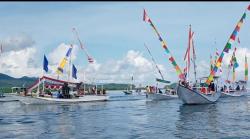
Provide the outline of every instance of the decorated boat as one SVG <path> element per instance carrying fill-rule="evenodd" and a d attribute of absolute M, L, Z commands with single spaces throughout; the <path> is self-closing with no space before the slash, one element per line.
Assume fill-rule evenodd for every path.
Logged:
<path fill-rule="evenodd" d="M 85 89 L 85 85 L 83 90 L 81 86 L 83 82 L 75 82 L 77 79 L 77 70 L 74 64 L 71 64 L 71 52 L 73 48 L 73 44 L 72 46 L 71 44 L 67 51 L 65 56 L 61 61 L 56 71 L 57 75 L 57 79 L 51 77 L 45 76 L 43 76 L 37 80 L 34 84 L 27 88 L 28 89 L 23 92 L 24 96 L 19 96 L 19 100 L 25 104 L 43 104 L 66 103 L 75 103 L 84 102 L 101 101 L 105 101 L 109 99 L 109 96 L 106 95 L 106 90 L 105 92 L 103 88 L 101 91 L 97 91 L 97 88 L 93 87 L 92 89 L 93 90 L 86 93 Z M 44 54 L 43 68 L 45 72 L 48 72 L 48 61 L 45 55 Z M 65 74 L 63 73 L 68 73 L 68 81 L 60 79 L 59 81 L 59 76 Z M 93 63 L 95 61 L 87 54 L 86 50 L 84 50 L 86 55 L 87 55 L 89 63 Z M 73 30 L 77 36 L 77 40 L 78 40 L 82 49 L 84 49 L 80 40 L 78 37 L 75 27 Z M 73 81 L 70 81 L 70 71 L 72 71 L 72 75 Z M 66 64 L 70 64 L 69 65 L 67 70 L 64 68 Z M 72 70 L 70 70 L 70 67 L 72 67 Z"/>
<path fill-rule="evenodd" d="M 236 53 L 235 55 L 237 48 L 236 50 L 236 46 L 235 48 L 231 58 L 230 62 L 228 66 L 228 70 L 227 79 L 224 84 L 224 85 L 221 89 L 222 93 L 222 97 L 238 97 L 245 96 L 247 93 L 247 89 L 246 89 L 248 78 L 248 67 L 247 58 L 245 55 L 245 80 L 242 80 L 236 81 L 236 68 L 240 67 L 239 66 L 239 65 L 236 58 Z M 232 81 L 229 80 L 230 69 L 232 69 Z M 239 40 L 239 38 L 237 39 Z M 239 41 L 237 42 L 239 43 Z"/>
<path fill-rule="evenodd" d="M 190 30 L 189 35 L 189 39 L 188 48 L 185 56 L 185 58 L 188 53 L 188 60 L 186 68 L 185 67 L 184 72 L 183 74 L 181 70 L 171 54 L 168 48 L 166 43 L 162 38 L 160 34 L 157 30 L 152 21 L 149 17 L 144 8 L 144 13 L 143 20 L 151 25 L 158 37 L 161 42 L 162 46 L 166 52 L 169 56 L 169 59 L 174 67 L 178 75 L 179 79 L 179 83 L 177 89 L 177 94 L 184 104 L 205 104 L 212 103 L 216 102 L 219 98 L 221 94 L 221 92 L 217 90 L 217 86 L 215 90 L 216 85 L 213 83 L 214 79 L 214 77 L 217 71 L 221 66 L 223 58 L 225 53 L 228 53 L 231 48 L 232 43 L 234 42 L 238 32 L 239 32 L 241 26 L 242 26 L 243 22 L 246 17 L 246 11 L 250 9 L 250 4 L 247 9 L 244 13 L 234 30 L 229 39 L 219 58 L 217 59 L 215 64 L 208 77 L 207 78 L 205 83 L 201 85 L 202 84 L 197 84 L 197 80 L 196 79 L 194 85 L 190 85 L 188 80 L 186 74 L 185 70 L 190 67 L 190 56 L 189 54 L 191 49 L 192 37 L 193 34 Z M 201 89 L 197 88 L 197 86 L 199 87 L 200 85 Z M 194 67 L 196 67 L 195 65 L 194 63 Z"/>
<path fill-rule="evenodd" d="M 182 100 L 184 104 L 207 104 L 214 103 L 218 100 L 221 95 L 221 92 L 215 88 L 214 87 L 215 87 L 213 83 L 212 84 L 213 87 L 209 87 L 205 87 L 204 82 L 203 84 L 200 80 L 200 83 L 195 86 L 191 86 L 185 82 L 180 82 L 178 85 L 177 90 L 177 94 L 181 100 Z M 206 77 L 205 77 L 202 79 L 206 79 Z M 210 88 L 214 88 L 214 90 L 212 89 Z"/>

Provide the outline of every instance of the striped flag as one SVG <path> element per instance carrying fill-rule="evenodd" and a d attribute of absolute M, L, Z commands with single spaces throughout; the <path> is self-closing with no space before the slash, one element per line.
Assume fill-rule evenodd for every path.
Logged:
<path fill-rule="evenodd" d="M 71 54 L 71 52 L 73 48 L 73 46 L 71 45 L 67 52 L 65 56 L 61 61 L 57 69 L 57 74 L 62 74 L 63 73 L 63 69 L 68 60 L 68 59 Z"/>

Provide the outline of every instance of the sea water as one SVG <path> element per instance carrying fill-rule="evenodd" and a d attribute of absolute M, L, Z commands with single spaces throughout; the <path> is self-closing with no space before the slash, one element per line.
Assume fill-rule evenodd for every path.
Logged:
<path fill-rule="evenodd" d="M 52 138 L 64 139 L 75 138 L 92 138 L 123 139 L 145 138 L 149 139 L 170 138 L 250 138 L 250 96 L 234 98 L 220 98 L 216 104 L 200 105 L 183 105 L 180 99 L 173 100 L 153 101 L 146 100 L 145 95 L 124 95 L 122 91 L 108 92 L 110 97 L 110 101 L 103 102 L 56 105 L 26 105 L 19 102 L 0 102 L 0 138 L 24 138 L 22 139 L 37 138 L 45 139 Z"/>

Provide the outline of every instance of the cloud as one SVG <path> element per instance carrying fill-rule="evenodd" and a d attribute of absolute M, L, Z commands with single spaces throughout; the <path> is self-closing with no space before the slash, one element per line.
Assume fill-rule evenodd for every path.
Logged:
<path fill-rule="evenodd" d="M 37 53 L 36 49 L 37 48 L 31 47 L 24 49 L 17 51 L 18 50 L 6 52 L 0 55 L 0 67 L 1 65 L 0 72 L 3 73 L 4 73 L 14 77 L 20 77 L 25 76 L 36 77 L 39 75 L 41 75 L 41 69 L 34 66 L 36 64 L 34 63 Z"/>
<path fill-rule="evenodd" d="M 78 73 L 79 79 L 79 80 L 83 80 L 84 78 L 84 71 L 85 73 L 85 79 L 87 82 L 116 83 L 129 83 L 131 82 L 131 78 L 133 75 L 135 85 L 136 84 L 155 84 L 155 79 L 156 77 L 160 78 L 160 77 L 151 61 L 144 57 L 142 53 L 138 51 L 130 50 L 129 50 L 125 56 L 118 60 L 110 60 L 102 64 L 97 61 L 96 62 L 92 64 L 87 64 L 89 65 L 85 68 L 81 68 Z M 163 65 L 157 64 L 161 70 L 163 74 L 167 72 Z"/>
<path fill-rule="evenodd" d="M 58 65 L 62 59 L 63 58 L 64 58 L 67 52 L 70 47 L 70 44 L 61 43 L 60 45 L 56 47 L 53 51 L 48 54 L 48 58 L 50 59 L 48 59 L 52 66 L 53 65 Z M 78 50 L 78 46 L 77 45 L 73 45 L 72 53 L 71 55 L 71 59 L 73 62 L 76 58 L 76 55 Z"/>
<path fill-rule="evenodd" d="M 32 37 L 26 34 L 17 34 L 15 35 L 6 37 L 1 43 L 2 43 L 3 51 L 4 52 L 14 51 L 18 51 L 26 48 L 31 47 L 35 44 L 35 41 L 31 38 Z"/>

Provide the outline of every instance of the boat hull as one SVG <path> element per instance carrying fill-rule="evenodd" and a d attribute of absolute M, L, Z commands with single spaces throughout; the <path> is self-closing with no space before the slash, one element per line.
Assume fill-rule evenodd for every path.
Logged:
<path fill-rule="evenodd" d="M 181 85 L 178 85 L 177 90 L 177 94 L 181 100 L 182 100 L 184 104 L 207 104 L 214 103 L 218 100 L 221 95 L 221 92 L 217 92 L 209 95 L 202 94 L 197 91 L 192 90 Z"/>
<path fill-rule="evenodd" d="M 132 91 L 122 91 L 127 95 L 129 95 L 133 93 Z"/>
<path fill-rule="evenodd" d="M 221 92 L 221 97 L 238 97 L 245 96 L 247 92 L 248 91 L 236 91 L 234 92 Z"/>
<path fill-rule="evenodd" d="M 19 101 L 20 101 L 25 104 L 50 104 L 71 103 L 77 103 L 88 102 L 103 101 L 107 101 L 109 98 L 109 96 L 99 95 L 101 96 L 95 95 L 85 95 L 85 96 L 77 98 L 66 99 L 62 98 L 57 98 L 41 97 L 21 97 L 21 95 Z"/>
<path fill-rule="evenodd" d="M 176 95 L 163 94 L 157 93 L 147 93 L 146 95 L 147 99 L 154 100 L 165 100 L 178 99 L 178 96 Z"/>

